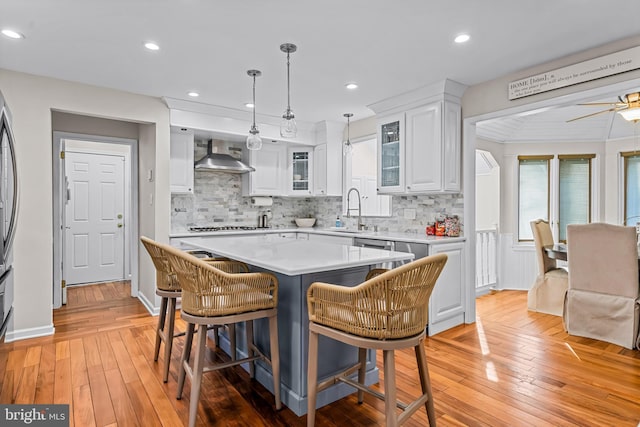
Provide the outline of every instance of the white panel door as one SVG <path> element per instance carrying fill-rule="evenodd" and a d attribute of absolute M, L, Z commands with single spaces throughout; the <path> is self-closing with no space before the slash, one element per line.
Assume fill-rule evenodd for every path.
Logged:
<path fill-rule="evenodd" d="M 65 157 L 65 168 L 68 186 L 68 197 L 65 213 L 65 255 L 63 263 L 63 276 L 68 285 L 96 282 L 124 280 L 124 156 L 66 152 Z"/>

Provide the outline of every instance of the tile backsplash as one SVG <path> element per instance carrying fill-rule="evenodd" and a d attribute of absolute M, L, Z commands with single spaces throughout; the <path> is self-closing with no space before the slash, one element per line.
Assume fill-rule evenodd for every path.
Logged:
<path fill-rule="evenodd" d="M 273 206 L 267 207 L 253 206 L 250 197 L 241 196 L 241 175 L 219 172 L 195 171 L 194 194 L 172 194 L 171 199 L 172 218 L 171 233 L 185 232 L 191 226 L 230 225 L 257 226 L 257 219 L 266 209 L 270 210 L 269 226 L 280 228 L 295 227 L 294 217 L 317 217 L 316 227 L 323 228 L 334 226 L 338 214 L 347 226 L 355 227 L 356 218 L 347 218 L 342 215 L 342 197 L 317 197 L 311 198 L 273 197 Z M 463 210 L 463 194 L 440 194 L 425 196 L 402 195 L 392 197 L 392 217 L 363 217 L 363 222 L 370 227 L 377 226 L 380 231 L 424 233 L 426 224 L 434 219 L 437 214 L 444 213 L 458 215 L 462 218 Z M 415 219 L 410 219 L 414 211 L 405 216 L 405 210 L 415 210 Z"/>

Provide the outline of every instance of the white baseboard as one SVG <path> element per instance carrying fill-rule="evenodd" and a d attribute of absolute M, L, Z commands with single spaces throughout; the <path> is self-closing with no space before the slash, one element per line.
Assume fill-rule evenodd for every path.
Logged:
<path fill-rule="evenodd" d="M 7 331 L 5 338 L 5 342 L 7 343 L 20 340 L 39 337 L 53 335 L 55 331 L 53 324 L 42 327 L 15 330 L 11 332 Z"/>
<path fill-rule="evenodd" d="M 137 298 L 140 300 L 143 305 L 152 316 L 157 316 L 159 313 L 160 308 L 155 306 L 146 296 L 143 292 L 138 292 Z M 155 300 L 155 298 L 152 299 Z"/>
<path fill-rule="evenodd" d="M 137 297 L 151 315 L 155 316 L 159 315 L 159 313 L 160 307 L 155 307 L 144 294 L 145 293 L 139 292 Z M 176 309 L 179 310 L 181 309 L 181 300 L 179 297 L 176 303 Z"/>

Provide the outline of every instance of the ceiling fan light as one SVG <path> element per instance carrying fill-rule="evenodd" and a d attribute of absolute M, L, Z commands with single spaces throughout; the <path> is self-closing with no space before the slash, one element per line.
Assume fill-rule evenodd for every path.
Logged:
<path fill-rule="evenodd" d="M 640 108 L 629 108 L 622 110 L 618 111 L 618 112 L 625 120 L 630 121 L 635 121 L 633 122 L 640 120 Z"/>

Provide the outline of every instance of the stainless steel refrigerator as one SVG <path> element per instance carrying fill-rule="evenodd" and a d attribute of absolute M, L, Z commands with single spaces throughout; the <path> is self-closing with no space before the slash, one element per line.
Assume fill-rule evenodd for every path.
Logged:
<path fill-rule="evenodd" d="M 11 127 L 11 114 L 3 96 L 0 91 L 0 317 L 1 321 L 0 332 L 0 342 L 4 341 L 7 330 L 13 331 L 12 322 L 14 287 L 12 262 L 13 258 L 11 249 L 17 221 L 18 194 L 16 173 L 15 152 L 15 142 Z"/>

